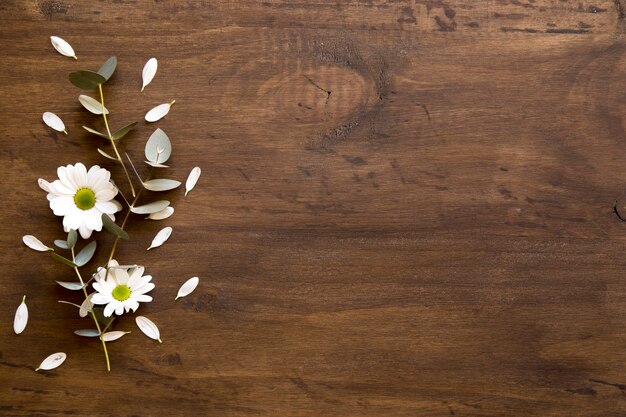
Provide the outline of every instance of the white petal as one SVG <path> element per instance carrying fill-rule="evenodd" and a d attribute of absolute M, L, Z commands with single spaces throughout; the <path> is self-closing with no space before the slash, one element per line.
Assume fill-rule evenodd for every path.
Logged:
<path fill-rule="evenodd" d="M 112 302 L 108 304 L 107 304 L 105 308 L 103 313 L 105 317 L 110 317 L 113 313 L 115 310 L 115 306 L 116 308 L 117 304 Z"/>
<path fill-rule="evenodd" d="M 188 280 L 181 286 L 175 299 L 175 300 L 181 297 L 184 297 L 188 295 L 195 290 L 199 282 L 199 278 L 197 277 L 193 277 Z"/>
<path fill-rule="evenodd" d="M 62 196 L 52 199 L 49 203 L 50 207 L 55 215 L 60 216 L 64 216 L 72 213 L 76 207 L 74 200 L 71 196 Z"/>
<path fill-rule="evenodd" d="M 50 193 L 50 183 L 44 179 L 40 178 L 38 180 L 38 184 L 40 188 L 44 191 L 48 193 Z"/>
<path fill-rule="evenodd" d="M 51 112 L 44 112 L 42 117 L 45 124 L 55 130 L 67 134 L 66 128 L 63 121 L 55 114 Z"/>
<path fill-rule="evenodd" d="M 27 306 L 25 302 L 25 297 L 24 295 L 22 302 L 18 307 L 15 314 L 14 321 L 14 333 L 19 334 L 23 332 L 27 324 L 28 320 L 28 310 Z"/>
<path fill-rule="evenodd" d="M 101 103 L 97 100 L 89 96 L 85 95 L 79 95 L 79 101 L 83 106 L 86 109 L 91 113 L 99 115 L 103 113 L 103 107 Z M 109 114 L 108 110 L 104 107 L 104 113 Z"/>
<path fill-rule="evenodd" d="M 158 327 L 149 319 L 143 316 L 137 316 L 135 320 L 137 325 L 142 332 L 147 336 L 155 340 L 158 340 L 161 344 L 160 333 Z"/>
<path fill-rule="evenodd" d="M 82 290 L 83 286 L 80 282 L 66 282 L 56 281 L 59 285 L 67 289 L 72 290 Z"/>
<path fill-rule="evenodd" d="M 149 250 L 160 246 L 168 240 L 173 230 L 171 227 L 165 227 L 157 233 L 150 246 L 147 250 Z"/>
<path fill-rule="evenodd" d="M 116 340 L 131 332 L 117 331 L 109 331 L 111 332 L 107 332 L 102 335 L 102 339 L 106 342 L 111 342 Z"/>
<path fill-rule="evenodd" d="M 81 224 L 78 229 L 78 230 L 80 234 L 83 239 L 87 239 L 90 238 L 91 235 L 93 230 L 89 228 L 84 224 Z"/>
<path fill-rule="evenodd" d="M 101 231 L 103 226 L 101 215 L 103 214 L 95 208 L 91 208 L 85 212 L 84 219 L 85 224 L 87 228 L 97 231 Z"/>
<path fill-rule="evenodd" d="M 186 187 L 185 196 L 194 188 L 201 174 L 201 168 L 199 167 L 194 167 L 190 173 L 187 179 L 186 183 Z"/>
<path fill-rule="evenodd" d="M 142 82 L 143 82 L 141 90 L 143 92 L 144 88 L 152 81 L 156 73 L 158 67 L 158 63 L 156 58 L 150 58 L 146 63 L 143 69 L 142 74 Z"/>
<path fill-rule="evenodd" d="M 30 248 L 36 251 L 39 251 L 44 252 L 53 250 L 52 248 L 48 247 L 41 242 L 40 240 L 35 237 L 31 235 L 25 235 L 22 239 L 24 244 L 26 245 Z"/>
<path fill-rule="evenodd" d="M 95 329 L 80 329 L 80 330 L 73 331 L 76 335 L 84 337 L 97 337 L 101 334 Z"/>
<path fill-rule="evenodd" d="M 96 201 L 96 205 L 95 206 L 100 212 L 108 214 L 113 214 L 117 212 L 118 210 L 118 206 L 114 203 L 110 201 Z"/>
<path fill-rule="evenodd" d="M 51 355 L 44 359 L 40 365 L 35 371 L 44 370 L 49 370 L 54 369 L 61 365 L 65 360 L 67 356 L 64 352 L 58 352 Z"/>
<path fill-rule="evenodd" d="M 156 220 L 162 220 L 167 218 L 171 216 L 174 212 L 174 208 L 170 206 L 164 209 L 157 212 L 150 214 L 147 218 L 146 216 L 147 219 Z"/>
<path fill-rule="evenodd" d="M 145 116 L 145 120 L 149 122 L 155 122 L 167 115 L 171 107 L 175 103 L 175 99 L 172 102 L 159 105 L 147 112 Z"/>
<path fill-rule="evenodd" d="M 75 59 L 77 59 L 76 55 L 73 49 L 69 43 L 61 38 L 56 36 L 50 36 L 51 42 L 56 51 L 65 56 L 72 57 Z"/>

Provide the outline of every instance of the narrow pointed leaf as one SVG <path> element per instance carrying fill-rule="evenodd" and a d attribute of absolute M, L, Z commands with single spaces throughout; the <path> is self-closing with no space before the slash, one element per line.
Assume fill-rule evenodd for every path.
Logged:
<path fill-rule="evenodd" d="M 116 331 L 112 331 L 102 334 L 102 339 L 106 342 L 111 342 L 119 339 L 125 335 L 130 333 L 132 332 Z"/>
<path fill-rule="evenodd" d="M 67 244 L 67 241 L 63 240 L 60 240 L 58 239 L 54 241 L 54 244 L 58 247 L 62 249 L 66 249 L 66 250 L 70 249 Z"/>
<path fill-rule="evenodd" d="M 97 100 L 89 96 L 85 95 L 79 95 L 79 101 L 83 106 L 86 109 L 91 113 L 99 115 L 103 113 L 103 107 L 101 103 Z M 104 107 L 104 113 L 109 114 L 108 110 Z"/>
<path fill-rule="evenodd" d="M 23 243 L 30 248 L 36 251 L 44 252 L 49 251 L 53 251 L 53 248 L 48 247 L 41 242 L 40 240 L 35 237 L 31 235 L 26 235 L 22 237 Z"/>
<path fill-rule="evenodd" d="M 103 138 L 108 139 L 108 136 L 105 134 L 98 131 L 87 126 L 81 126 L 88 132 Z"/>
<path fill-rule="evenodd" d="M 149 319 L 143 316 L 137 316 L 135 320 L 137 325 L 142 332 L 147 336 L 152 339 L 157 340 L 161 343 L 160 334 L 158 327 Z"/>
<path fill-rule="evenodd" d="M 44 370 L 51 370 L 56 368 L 62 364 L 66 360 L 67 356 L 64 352 L 58 352 L 49 356 L 45 359 L 42 362 L 39 366 L 35 371 Z"/>
<path fill-rule="evenodd" d="M 180 288 L 175 299 L 176 300 L 179 298 L 184 297 L 188 295 L 194 291 L 197 286 L 199 282 L 199 278 L 197 277 L 192 277 L 183 284 Z"/>
<path fill-rule="evenodd" d="M 117 60 L 116 56 L 112 56 L 104 63 L 98 71 L 98 74 L 102 75 L 105 79 L 106 80 L 108 81 L 113 74 L 116 68 L 117 64 Z"/>
<path fill-rule="evenodd" d="M 75 258 L 74 263 L 80 267 L 84 266 L 86 264 L 90 261 L 94 254 L 97 246 L 97 241 L 92 241 L 87 245 L 77 254 Z"/>
<path fill-rule="evenodd" d="M 145 149 L 145 155 L 147 160 L 153 163 L 160 164 L 165 163 L 170 157 L 172 150 L 171 141 L 165 132 L 158 127 L 152 134 L 146 144 Z"/>
<path fill-rule="evenodd" d="M 27 324 L 29 315 L 27 306 L 25 302 L 26 295 L 24 295 L 22 302 L 18 307 L 15 314 L 14 321 L 14 333 L 19 334 L 23 332 Z"/>
<path fill-rule="evenodd" d="M 103 76 L 95 72 L 87 71 L 78 71 L 70 73 L 69 78 L 70 82 L 77 87 L 86 90 L 92 90 L 97 89 L 99 85 L 103 84 L 106 80 Z"/>
<path fill-rule="evenodd" d="M 99 337 L 100 333 L 95 329 L 80 329 L 80 330 L 73 331 L 76 335 L 84 337 Z"/>
<path fill-rule="evenodd" d="M 145 116 L 145 120 L 148 122 L 155 122 L 159 120 L 168 114 L 172 105 L 176 102 L 174 100 L 169 103 L 164 103 L 157 106 L 148 111 Z"/>
<path fill-rule="evenodd" d="M 168 191 L 176 188 L 181 185 L 181 182 L 179 181 L 168 179 L 153 179 L 155 180 L 150 180 L 143 183 L 143 185 L 147 190 L 154 191 Z"/>
<path fill-rule="evenodd" d="M 150 246 L 147 250 L 149 250 L 160 246 L 168 240 L 173 230 L 171 227 L 165 227 L 157 233 Z"/>
<path fill-rule="evenodd" d="M 75 291 L 80 290 L 82 290 L 83 286 L 80 282 L 68 282 L 56 281 L 59 285 L 69 290 Z"/>
<path fill-rule="evenodd" d="M 170 217 L 174 212 L 175 211 L 173 207 L 169 206 L 164 209 L 154 213 L 152 213 L 145 219 L 156 220 L 162 220 Z"/>
<path fill-rule="evenodd" d="M 201 174 L 201 168 L 199 167 L 194 167 L 191 171 L 187 179 L 186 183 L 186 187 L 185 196 L 194 188 Z"/>
<path fill-rule="evenodd" d="M 49 252 L 53 259 L 68 266 L 74 268 L 78 266 L 75 263 L 68 259 L 53 252 Z"/>
<path fill-rule="evenodd" d="M 55 114 L 51 112 L 43 112 L 42 118 L 45 124 L 51 128 L 57 131 L 67 134 L 66 128 L 64 122 Z"/>
<path fill-rule="evenodd" d="M 97 151 L 103 156 L 108 159 L 119 162 L 120 161 L 116 158 L 110 155 L 104 151 L 99 148 L 97 148 Z"/>
<path fill-rule="evenodd" d="M 104 228 L 111 233 L 125 240 L 129 240 L 129 235 L 122 229 L 107 215 L 103 213 L 102 218 Z"/>
<path fill-rule="evenodd" d="M 115 140 L 119 140 L 136 127 L 137 123 L 138 122 L 133 122 L 119 129 L 113 133 L 112 134 L 113 139 Z"/>
<path fill-rule="evenodd" d="M 56 36 L 51 36 L 50 39 L 54 49 L 62 55 L 76 59 L 77 59 L 76 55 L 72 47 L 68 42 L 61 38 Z"/>
<path fill-rule="evenodd" d="M 158 62 L 156 58 L 151 58 L 145 63 L 142 73 L 142 85 L 141 92 L 143 92 L 145 88 L 153 79 L 157 71 L 158 66 Z"/>
<path fill-rule="evenodd" d="M 89 309 L 93 307 L 93 303 L 91 303 L 91 299 L 95 292 L 90 294 L 89 294 L 88 298 L 85 298 L 81 304 L 79 310 L 79 316 L 82 317 L 86 317 L 91 310 L 92 309 Z"/>
<path fill-rule="evenodd" d="M 147 204 L 135 207 L 131 207 L 131 212 L 138 214 L 151 214 L 162 210 L 169 206 L 170 202 L 166 200 L 159 200 L 154 202 Z"/>
<path fill-rule="evenodd" d="M 70 229 L 69 233 L 68 231 L 67 244 L 70 249 L 74 248 L 77 242 L 77 239 L 78 235 L 75 229 Z"/>

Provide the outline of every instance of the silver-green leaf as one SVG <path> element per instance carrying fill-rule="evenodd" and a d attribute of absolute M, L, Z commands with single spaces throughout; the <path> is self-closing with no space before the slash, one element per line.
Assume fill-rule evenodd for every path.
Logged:
<path fill-rule="evenodd" d="M 105 134 L 98 131 L 87 126 L 81 126 L 88 132 L 103 138 L 108 139 L 108 136 Z"/>
<path fill-rule="evenodd" d="M 120 161 L 116 158 L 110 155 L 104 151 L 99 148 L 97 148 L 97 151 L 103 156 L 108 159 L 119 162 Z"/>
<path fill-rule="evenodd" d="M 169 158 L 171 156 L 172 148 L 169 138 L 161 128 L 157 128 L 152 134 L 146 144 L 145 151 L 145 155 L 147 160 L 153 163 L 160 164 L 165 163 Z"/>
<path fill-rule="evenodd" d="M 82 290 L 83 286 L 80 282 L 70 282 L 56 281 L 59 285 L 69 290 L 75 291 L 80 290 Z"/>
<path fill-rule="evenodd" d="M 105 229 L 116 236 L 121 238 L 125 240 L 129 240 L 129 235 L 114 222 L 107 214 L 103 214 L 102 217 L 103 225 Z"/>
<path fill-rule="evenodd" d="M 106 80 L 102 75 L 95 72 L 89 71 L 78 71 L 70 73 L 69 78 L 70 82 L 77 87 L 86 90 L 92 90 L 98 88 L 99 85 L 103 84 Z"/>
<path fill-rule="evenodd" d="M 131 212 L 138 214 L 149 214 L 157 212 L 162 210 L 169 206 L 170 202 L 166 200 L 159 200 L 154 202 L 140 206 L 135 207 L 131 207 Z"/>
<path fill-rule="evenodd" d="M 95 252 L 97 245 L 97 241 L 92 241 L 81 250 L 75 257 L 74 262 L 77 266 L 81 267 L 88 263 L 92 258 Z"/>
<path fill-rule="evenodd" d="M 169 179 L 155 179 L 144 182 L 143 185 L 147 190 L 154 191 L 166 191 L 174 189 L 180 186 L 182 182 L 178 181 Z"/>
<path fill-rule="evenodd" d="M 73 268 L 76 268 L 77 266 L 75 263 L 68 259 L 62 256 L 57 254 L 54 252 L 49 252 L 50 256 L 57 261 L 66 265 Z"/>
<path fill-rule="evenodd" d="M 113 74 L 116 68 L 117 64 L 117 60 L 116 56 L 112 56 L 104 63 L 98 71 L 98 74 L 102 75 L 105 79 L 106 80 L 108 81 Z"/>
<path fill-rule="evenodd" d="M 78 235 L 75 229 L 70 229 L 69 233 L 68 231 L 67 244 L 69 249 L 70 249 L 74 248 L 77 242 L 77 239 Z"/>
<path fill-rule="evenodd" d="M 108 110 L 97 100 L 89 96 L 85 95 L 79 95 L 79 101 L 83 106 L 86 109 L 90 112 L 94 114 L 99 115 L 103 113 L 109 114 Z"/>
<path fill-rule="evenodd" d="M 54 240 L 54 244 L 58 247 L 62 249 L 70 249 L 67 244 L 67 242 L 68 241 L 64 240 L 56 239 L 58 240 Z"/>
<path fill-rule="evenodd" d="M 115 140 L 119 140 L 136 127 L 137 123 L 138 122 L 133 122 L 119 129 L 113 133 L 112 134 L 113 139 Z"/>

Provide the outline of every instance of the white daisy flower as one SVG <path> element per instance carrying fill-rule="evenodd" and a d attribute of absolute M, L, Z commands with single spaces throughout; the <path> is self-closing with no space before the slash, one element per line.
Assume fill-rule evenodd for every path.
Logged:
<path fill-rule="evenodd" d="M 147 275 L 143 275 L 144 271 L 144 267 L 138 266 L 127 269 L 125 268 L 109 268 L 108 275 L 105 280 L 106 268 L 100 268 L 95 276 L 95 281 L 92 285 L 96 291 L 91 300 L 96 305 L 106 305 L 104 312 L 104 317 L 109 317 L 115 312 L 118 316 L 131 310 L 135 312 L 139 306 L 139 302 L 148 302 L 152 301 L 152 297 L 145 294 L 153 289 L 156 286 L 150 282 L 153 276 Z M 114 266 L 119 266 L 117 261 L 113 260 L 109 263 L 109 267 Z"/>
<path fill-rule="evenodd" d="M 94 230 L 101 231 L 103 226 L 101 217 L 104 212 L 114 220 L 113 214 L 122 209 L 121 205 L 113 199 L 117 194 L 118 190 L 110 181 L 110 172 L 96 165 L 91 167 L 88 172 L 82 162 L 74 165 L 61 166 L 57 170 L 58 179 L 48 184 L 49 192 L 47 196 L 54 214 L 58 216 L 63 216 L 63 224 L 65 232 L 69 232 L 70 229 L 77 230 L 84 239 L 89 238 Z"/>

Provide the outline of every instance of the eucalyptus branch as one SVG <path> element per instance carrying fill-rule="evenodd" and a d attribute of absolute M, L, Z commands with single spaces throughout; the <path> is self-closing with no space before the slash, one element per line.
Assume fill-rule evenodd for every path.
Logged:
<path fill-rule="evenodd" d="M 108 137 L 110 141 L 115 154 L 118 161 L 121 164 L 125 174 L 130 186 L 133 197 L 137 196 L 136 195 L 134 187 L 128 171 L 122 159 L 115 143 L 115 141 L 109 127 L 104 103 L 104 98 L 102 85 L 98 83 L 98 87 L 100 95 L 100 102 L 102 106 L 102 114 L 106 129 Z"/>
<path fill-rule="evenodd" d="M 84 294 L 87 305 L 95 324 L 98 331 L 100 340 L 101 340 L 106 361 L 107 371 L 111 370 L 110 366 L 110 362 L 106 345 L 106 343 L 102 337 L 102 332 L 98 321 L 93 309 L 93 305 L 89 299 L 89 296 L 86 289 L 86 285 L 84 282 L 79 270 L 77 266 L 74 266 L 74 270 L 82 286 L 82 290 Z M 74 263 L 76 259 L 74 247 L 71 248 L 72 260 Z"/>

